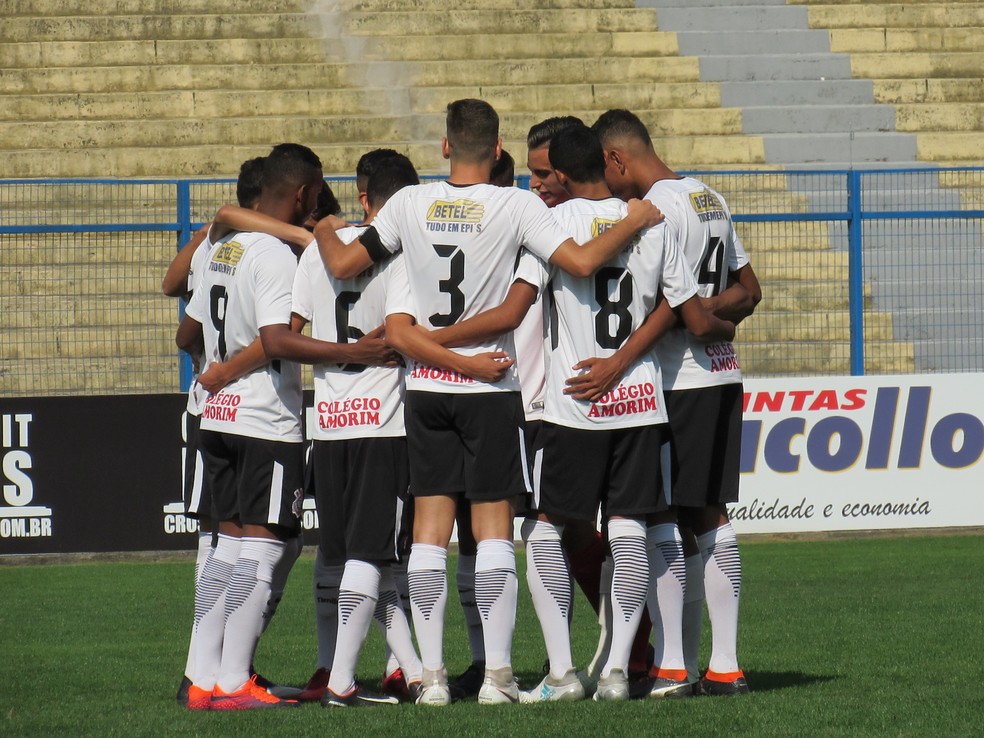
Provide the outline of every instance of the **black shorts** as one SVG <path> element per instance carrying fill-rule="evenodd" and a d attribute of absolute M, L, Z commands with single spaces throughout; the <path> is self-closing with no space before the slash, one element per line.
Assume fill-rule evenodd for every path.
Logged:
<path fill-rule="evenodd" d="M 299 442 L 282 442 L 212 431 L 202 430 L 200 437 L 205 463 L 205 484 L 211 488 L 216 521 L 238 520 L 243 525 L 279 526 L 286 536 L 295 535 L 300 529 L 303 500 L 303 444 Z"/>
<path fill-rule="evenodd" d="M 526 462 L 524 419 L 522 401 L 519 392 L 456 394 L 408 391 L 406 395 L 405 414 L 410 463 L 411 491 L 414 496 L 463 495 L 469 500 L 485 502 L 509 499 L 530 490 Z"/>
<path fill-rule="evenodd" d="M 183 498 L 186 517 L 198 519 L 214 517 L 212 506 L 212 498 L 205 478 L 204 461 L 200 440 L 200 416 L 185 412 L 183 416 L 185 427 L 185 458 L 184 465 Z"/>
<path fill-rule="evenodd" d="M 710 387 L 669 391 L 664 393 L 670 421 L 670 483 L 669 498 L 674 506 L 699 508 L 738 501 L 742 419 L 743 384 L 735 383 Z"/>
<path fill-rule="evenodd" d="M 535 508 L 549 515 L 594 521 L 601 504 L 604 515 L 638 517 L 667 510 L 667 503 L 663 492 L 659 448 L 665 437 L 665 425 L 654 425 L 623 429 L 601 430 L 574 429 L 544 421 L 535 461 Z"/>
<path fill-rule="evenodd" d="M 398 562 L 408 552 L 411 532 L 412 508 L 408 495 L 409 477 L 406 439 L 402 437 L 377 437 L 313 442 L 310 462 L 319 516 L 319 545 L 324 561 L 330 565 L 342 564 L 348 559 L 385 563 Z"/>
<path fill-rule="evenodd" d="M 526 420 L 525 427 L 526 455 L 529 480 L 533 480 L 533 463 L 540 433 L 543 426 L 543 420 Z M 532 489 L 520 497 L 516 506 L 516 516 L 523 518 L 534 515 L 539 511 L 535 508 L 533 491 Z"/>

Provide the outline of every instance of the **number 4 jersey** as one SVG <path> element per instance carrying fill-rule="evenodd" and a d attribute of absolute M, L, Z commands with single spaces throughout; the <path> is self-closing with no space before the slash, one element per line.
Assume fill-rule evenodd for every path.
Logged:
<path fill-rule="evenodd" d="M 217 241 L 209 253 L 201 278 L 186 313 L 203 325 L 206 361 L 225 361 L 250 345 L 259 336 L 260 327 L 279 324 L 290 325 L 291 291 L 297 260 L 289 247 L 277 239 L 263 233 L 234 233 Z M 217 393 L 209 396 L 202 411 L 201 429 L 278 441 L 298 442 L 302 440 L 300 413 L 302 400 L 299 367 L 293 362 L 277 360 L 234 381 Z"/>
<path fill-rule="evenodd" d="M 312 437 L 317 440 L 335 440 L 366 437 L 405 436 L 403 413 L 403 388 L 400 368 L 351 364 L 320 364 L 314 366 L 314 407 Z M 384 323 L 388 285 L 394 262 L 402 257 L 398 255 L 385 262 L 377 264 L 352 279 L 339 280 L 330 275 L 320 257 L 316 243 L 302 253 L 294 282 L 292 311 L 312 324 L 312 337 L 323 341 L 345 343 L 355 341 Z M 364 232 L 364 227 L 351 227 L 339 231 L 338 236 L 346 244 Z"/>
<path fill-rule="evenodd" d="M 696 294 L 696 285 L 680 251 L 664 238 L 665 228 L 660 225 L 642 232 L 628 247 L 588 278 L 574 277 L 558 269 L 553 269 L 548 295 L 550 306 L 550 345 L 544 420 L 569 427 L 591 429 L 628 428 L 667 422 L 659 365 L 653 352 L 648 352 L 628 370 L 618 385 L 596 403 L 575 400 L 564 394 L 565 380 L 574 374 L 573 366 L 586 358 L 611 356 L 642 323 L 655 306 L 660 289 L 670 306 L 675 307 Z M 552 212 L 580 244 L 606 231 L 625 216 L 627 207 L 620 199 L 610 198 L 603 200 L 574 199 L 557 206 Z M 525 262 L 516 276 L 526 280 Z"/>
<path fill-rule="evenodd" d="M 730 272 L 736 271 L 750 262 L 735 231 L 729 210 L 722 196 L 698 180 L 685 177 L 657 181 L 645 196 L 664 213 L 668 230 L 686 258 L 702 297 L 716 296 L 727 287 Z M 684 389 L 742 382 L 736 349 L 730 341 L 703 343 L 681 327 L 672 330 L 657 343 L 656 351 L 662 368 L 665 390 Z"/>

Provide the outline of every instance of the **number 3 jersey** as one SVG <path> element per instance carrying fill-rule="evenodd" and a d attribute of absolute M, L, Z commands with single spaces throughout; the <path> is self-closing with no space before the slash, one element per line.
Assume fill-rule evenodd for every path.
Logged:
<path fill-rule="evenodd" d="M 383 249 L 391 253 L 403 248 L 410 302 L 388 312 L 408 313 L 429 330 L 450 325 L 502 304 L 511 283 L 521 245 L 546 261 L 569 236 L 538 197 L 530 191 L 483 184 L 457 186 L 443 181 L 403 188 L 387 201 L 372 223 Z M 411 361 L 405 376 L 408 390 L 460 393 L 518 391 L 520 386 L 514 365 L 500 382 L 490 384 Z M 465 355 L 499 350 L 515 357 L 513 334 L 508 332 L 494 341 L 454 350 Z"/>
<path fill-rule="evenodd" d="M 645 197 L 664 213 L 670 236 L 683 252 L 698 286 L 701 297 L 716 296 L 726 289 L 730 272 L 736 271 L 750 262 L 735 231 L 730 212 L 722 196 L 698 180 L 686 177 L 681 179 L 667 179 L 656 182 Z M 664 387 L 668 390 L 694 388 L 742 382 L 736 351 L 731 341 L 704 343 L 680 326 L 670 331 L 657 343 L 656 350 L 663 372 Z"/>
<path fill-rule="evenodd" d="M 290 325 L 291 291 L 297 261 L 290 248 L 276 238 L 262 233 L 233 233 L 217 241 L 209 253 L 201 278 L 186 313 L 203 325 L 206 361 L 225 361 L 250 345 L 259 336 L 260 327 L 279 324 Z M 302 401 L 299 366 L 293 362 L 278 359 L 232 382 L 219 392 L 208 397 L 201 414 L 201 429 L 278 441 L 300 442 L 302 438 L 300 415 Z"/>
<path fill-rule="evenodd" d="M 596 402 L 578 401 L 563 393 L 566 379 L 574 374 L 573 366 L 586 358 L 611 356 L 642 323 L 655 306 L 660 289 L 670 306 L 675 307 L 696 294 L 696 286 L 682 254 L 664 238 L 665 228 L 660 225 L 642 232 L 628 247 L 588 278 L 574 277 L 558 269 L 552 270 L 548 296 L 550 303 L 550 336 L 544 420 L 569 427 L 591 429 L 627 428 L 667 422 L 659 365 L 653 352 L 648 352 L 628 370 L 617 386 Z M 574 199 L 555 207 L 552 212 L 580 244 L 601 234 L 625 216 L 628 208 L 620 199 L 610 198 L 603 200 Z M 526 279 L 524 264 L 516 277 Z"/>
<path fill-rule="evenodd" d="M 319 364 L 314 366 L 314 410 L 311 437 L 317 440 L 336 440 L 374 436 L 405 436 L 401 368 L 350 364 Z M 351 279 L 339 280 L 330 275 L 322 261 L 316 244 L 312 244 L 301 254 L 294 282 L 292 311 L 312 324 L 312 337 L 329 342 L 348 343 L 356 340 L 384 323 L 386 297 L 393 264 L 400 256 L 374 266 Z M 350 227 L 339 231 L 338 236 L 345 244 L 354 240 L 365 231 L 365 227 Z"/>

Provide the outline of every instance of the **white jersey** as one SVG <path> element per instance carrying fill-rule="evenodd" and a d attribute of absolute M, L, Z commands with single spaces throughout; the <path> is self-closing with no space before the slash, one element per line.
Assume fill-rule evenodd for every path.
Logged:
<path fill-rule="evenodd" d="M 687 177 L 680 179 L 665 179 L 656 182 L 645 197 L 664 213 L 669 231 L 683 252 L 698 286 L 701 297 L 716 296 L 727 287 L 729 273 L 748 265 L 749 261 L 735 230 L 728 207 L 721 195 L 696 179 Z M 730 341 L 703 343 L 681 326 L 672 330 L 657 343 L 657 353 L 663 372 L 664 385 L 667 390 L 705 387 L 742 382 L 736 349 Z"/>
<path fill-rule="evenodd" d="M 542 421 L 546 387 L 546 365 L 545 344 L 547 337 L 546 302 L 543 298 L 543 289 L 538 289 L 538 297 L 514 332 L 516 366 L 518 371 L 526 421 Z M 537 287 L 540 281 L 539 276 L 545 268 L 541 260 L 524 250 L 515 276 Z M 533 270 L 527 277 L 524 267 L 530 260 L 534 261 Z"/>
<path fill-rule="evenodd" d="M 289 247 L 272 236 L 260 233 L 232 233 L 216 242 L 208 257 L 199 285 L 186 312 L 203 326 L 206 360 L 225 361 L 250 345 L 259 335 L 259 328 L 269 325 L 290 324 L 291 290 L 297 261 Z M 293 362 L 278 359 L 234 381 L 217 393 L 208 397 L 201 415 L 201 429 L 276 441 L 300 442 L 302 438 L 300 415 L 302 401 L 299 366 Z"/>
<path fill-rule="evenodd" d="M 552 302 L 550 334 L 551 351 L 548 366 L 544 420 L 568 427 L 598 430 L 637 427 L 667 422 L 659 364 L 653 351 L 648 352 L 632 365 L 617 385 L 596 403 L 576 400 L 563 392 L 574 365 L 587 358 L 612 356 L 642 323 L 656 305 L 660 290 L 670 306 L 675 307 L 695 295 L 697 289 L 685 260 L 679 250 L 665 237 L 666 227 L 658 225 L 643 232 L 624 250 L 588 278 L 575 277 L 557 269 L 552 270 L 549 293 Z M 561 222 L 573 231 L 575 239 L 582 243 L 602 233 L 624 217 L 628 207 L 616 197 L 603 200 L 574 199 L 554 207 L 554 213 Z"/>
<path fill-rule="evenodd" d="M 390 252 L 404 250 L 410 302 L 391 311 L 409 313 L 424 327 L 432 329 L 450 325 L 502 304 L 511 283 L 520 247 L 525 246 L 546 261 L 569 236 L 538 197 L 530 191 L 483 184 L 456 186 L 445 181 L 403 188 L 389 199 L 372 222 L 382 246 Z M 452 393 L 518 391 L 520 387 L 515 364 L 498 383 L 485 383 L 451 372 L 410 361 L 406 375 L 407 389 Z M 496 340 L 455 350 L 465 356 L 497 350 L 515 356 L 513 333 L 507 333 Z"/>
<path fill-rule="evenodd" d="M 207 236 L 194 252 L 190 263 L 187 282 L 187 291 L 192 298 L 197 290 L 202 278 L 213 245 L 211 239 Z M 186 408 L 188 413 L 195 416 L 200 416 L 208 394 L 197 382 L 197 375 L 193 375 L 188 394 L 188 400 Z M 202 356 L 201 361 L 200 372 L 204 372 L 207 367 L 206 358 Z"/>
<path fill-rule="evenodd" d="M 392 437 L 405 435 L 403 411 L 403 384 L 400 368 L 349 364 L 318 364 L 313 367 L 314 383 L 314 426 L 310 436 L 316 440 L 335 440 L 366 437 Z M 299 261 L 293 287 L 292 312 L 312 323 L 312 337 L 323 341 L 346 343 L 356 340 L 384 323 L 387 286 L 392 260 L 372 267 L 354 278 L 342 280 L 334 278 L 324 266 L 316 245 L 311 245 L 304 251 Z M 365 227 L 348 227 L 337 234 L 347 244 L 364 232 Z"/>

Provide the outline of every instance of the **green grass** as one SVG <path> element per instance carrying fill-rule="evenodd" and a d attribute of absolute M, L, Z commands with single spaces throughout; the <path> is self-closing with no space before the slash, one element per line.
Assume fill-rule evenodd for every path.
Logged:
<path fill-rule="evenodd" d="M 177 707 L 173 696 L 184 665 L 191 610 L 191 561 L 157 563 L 103 563 L 0 567 L 0 736 L 366 736 L 679 736 L 971 736 L 984 734 L 984 647 L 984 538 L 969 536 L 744 543 L 745 582 L 739 655 L 754 693 L 746 698 L 603 704 L 589 703 L 485 708 L 469 702 L 441 710 L 411 707 L 327 712 L 314 705 L 297 710 L 237 714 L 188 712 Z M 277 617 L 261 644 L 256 663 L 263 674 L 285 683 L 303 683 L 313 670 L 315 655 L 311 585 L 312 558 L 300 559 Z M 523 583 L 514 650 L 515 669 L 525 687 L 537 681 L 545 650 Z M 450 602 L 446 660 L 452 672 L 464 668 L 469 660 L 459 607 Z M 597 628 L 586 604 L 579 601 L 573 632 L 576 659 L 582 666 L 593 653 Z M 367 644 L 360 673 L 368 680 L 381 672 L 382 647 L 375 631 Z"/>

